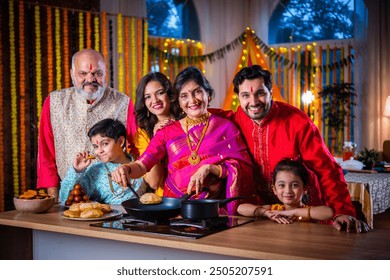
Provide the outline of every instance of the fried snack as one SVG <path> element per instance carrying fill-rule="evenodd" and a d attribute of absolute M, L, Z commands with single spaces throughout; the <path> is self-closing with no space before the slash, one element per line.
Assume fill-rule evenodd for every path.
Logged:
<path fill-rule="evenodd" d="M 101 210 L 97 209 L 94 209 L 90 210 L 82 211 L 80 214 L 80 218 L 99 218 L 103 216 L 104 214 Z"/>
<path fill-rule="evenodd" d="M 112 211 L 111 207 L 109 206 L 111 205 L 105 204 L 101 204 L 101 208 L 100 210 L 104 213 L 108 213 Z"/>
<path fill-rule="evenodd" d="M 20 199 L 41 199 L 50 198 L 51 196 L 47 194 L 44 190 L 39 190 L 38 192 L 35 190 L 28 190 L 19 196 Z"/>
<path fill-rule="evenodd" d="M 162 198 L 154 193 L 146 193 L 140 197 L 140 202 L 143 204 L 158 204 L 162 202 Z"/>
<path fill-rule="evenodd" d="M 89 155 L 85 158 L 88 159 L 95 159 L 96 157 L 92 155 Z"/>
<path fill-rule="evenodd" d="M 64 216 L 66 217 L 75 218 L 79 218 L 81 213 L 82 212 L 78 211 L 65 210 L 64 212 Z"/>
<path fill-rule="evenodd" d="M 34 190 L 29 190 L 25 191 L 21 196 L 20 194 L 19 198 L 24 199 L 33 199 L 37 194 L 38 193 Z"/>
<path fill-rule="evenodd" d="M 79 207 L 80 209 L 80 211 L 92 210 L 94 209 L 101 210 L 102 206 L 100 203 L 96 202 L 94 203 L 81 203 Z"/>
<path fill-rule="evenodd" d="M 76 204 L 72 204 L 69 208 L 70 211 L 76 211 L 81 212 L 81 211 L 80 207 L 81 203 L 74 203 Z"/>

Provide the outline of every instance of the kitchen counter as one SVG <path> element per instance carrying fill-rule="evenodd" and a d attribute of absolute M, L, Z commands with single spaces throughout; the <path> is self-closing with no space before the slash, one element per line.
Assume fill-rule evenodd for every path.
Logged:
<path fill-rule="evenodd" d="M 61 215 L 64 209 L 56 204 L 49 212 L 41 214 L 20 213 L 16 211 L 11 211 L 0 213 L 0 237 L 1 259 L 390 259 L 390 229 L 378 228 L 369 233 L 361 234 L 338 232 L 331 226 L 306 223 L 296 223 L 288 225 L 281 225 L 266 219 L 257 220 L 253 222 L 198 239 L 186 239 L 155 235 L 139 232 L 133 232 L 93 227 L 89 226 L 92 221 L 77 221 L 64 219 Z"/>

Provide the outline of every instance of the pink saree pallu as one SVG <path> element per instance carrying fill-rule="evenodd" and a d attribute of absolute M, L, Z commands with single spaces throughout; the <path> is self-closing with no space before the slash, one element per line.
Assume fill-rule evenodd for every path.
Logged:
<path fill-rule="evenodd" d="M 194 126 L 186 133 L 181 126 L 180 122 L 178 121 L 158 131 L 150 143 L 145 152 L 139 159 L 149 170 L 167 155 L 168 157 L 168 176 L 165 183 L 164 190 L 164 196 L 169 197 L 180 197 L 186 193 L 191 176 L 201 167 L 206 164 L 222 165 L 222 176 L 219 177 L 212 174 L 208 175 L 203 186 L 210 190 L 208 198 L 215 198 L 219 199 L 232 197 L 240 195 L 248 197 L 247 202 L 254 202 L 255 187 L 254 186 L 252 164 L 247 148 L 236 126 L 230 121 L 211 114 L 207 129 L 204 134 L 205 123 Z M 228 204 L 226 208 L 229 215 L 234 215 L 240 201 L 233 201 Z M 199 146 L 196 152 L 200 159 L 199 163 L 195 164 L 191 157 L 197 146 Z M 205 193 L 203 193 L 196 198 L 205 198 Z M 204 136 L 202 140 L 202 133 Z M 201 141 L 200 145 L 197 144 Z"/>

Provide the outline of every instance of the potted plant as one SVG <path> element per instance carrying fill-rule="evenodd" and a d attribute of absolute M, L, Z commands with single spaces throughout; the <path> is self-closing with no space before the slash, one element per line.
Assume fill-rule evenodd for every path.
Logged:
<path fill-rule="evenodd" d="M 377 150 L 373 149 L 370 149 L 370 150 L 365 147 L 364 149 L 359 152 L 356 158 L 356 159 L 360 161 L 365 165 L 363 169 L 370 170 L 374 167 L 376 160 L 377 162 L 378 156 L 379 154 Z"/>
<path fill-rule="evenodd" d="M 340 154 L 343 148 L 344 136 L 344 132 L 348 121 L 350 126 L 354 126 L 354 106 L 356 106 L 356 94 L 354 86 L 352 83 L 342 83 L 325 86 L 322 91 L 317 94 L 322 98 L 323 110 L 322 120 L 324 121 L 325 126 L 329 127 L 329 138 L 331 139 L 331 143 L 327 143 L 328 147 L 331 151 L 334 149 L 335 154 Z"/>

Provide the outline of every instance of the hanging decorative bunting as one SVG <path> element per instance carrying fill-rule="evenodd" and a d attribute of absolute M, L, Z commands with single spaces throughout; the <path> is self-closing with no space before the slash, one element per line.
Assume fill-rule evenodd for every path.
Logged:
<path fill-rule="evenodd" d="M 258 49 L 255 44 L 255 43 L 251 34 L 253 34 L 251 29 L 247 28 L 245 36 L 243 36 L 243 40 L 242 45 L 243 45 L 242 52 L 241 56 L 237 64 L 236 71 L 235 73 L 239 72 L 242 68 L 256 64 L 260 65 L 263 69 L 269 69 L 264 56 Z M 231 110 L 235 111 L 239 105 L 236 95 L 234 92 L 233 84 L 231 83 L 224 101 L 223 106 L 223 110 Z M 274 83 L 272 88 L 273 94 L 273 99 L 279 101 L 284 101 L 283 97 L 280 95 L 280 91 L 278 87 L 276 87 Z"/>

